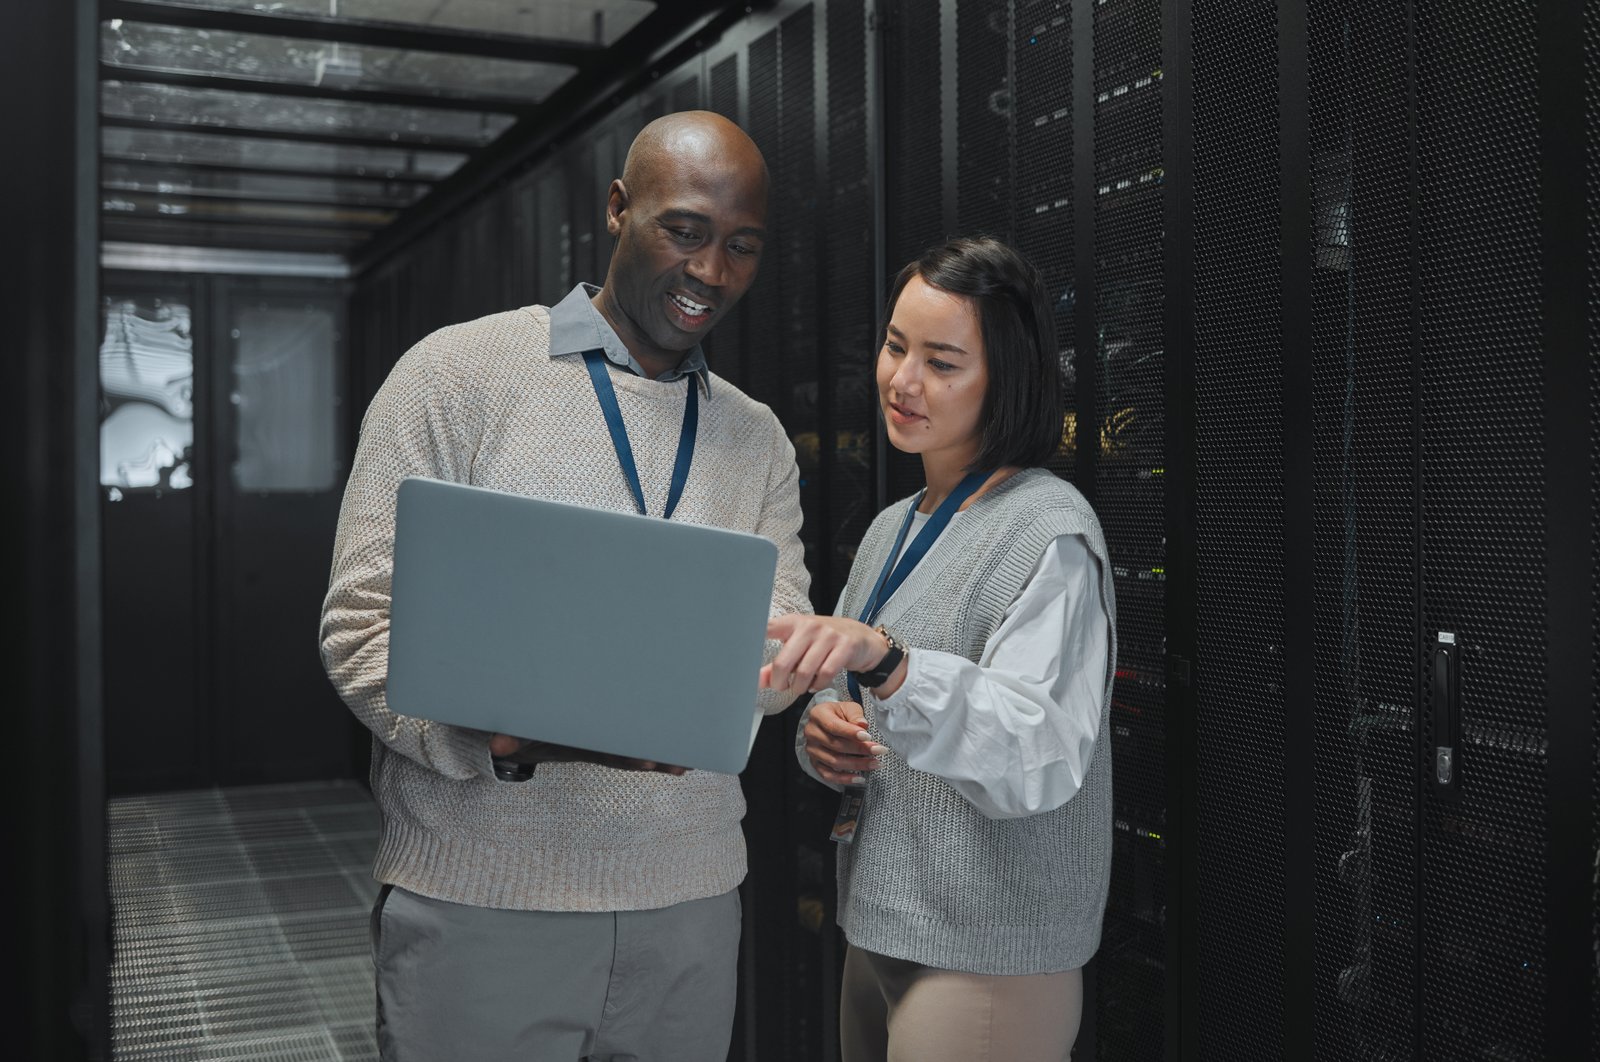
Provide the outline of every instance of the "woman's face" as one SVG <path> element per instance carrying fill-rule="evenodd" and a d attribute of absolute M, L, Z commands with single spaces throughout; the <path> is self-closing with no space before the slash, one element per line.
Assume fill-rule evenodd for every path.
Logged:
<path fill-rule="evenodd" d="M 969 297 L 949 293 L 914 275 L 905 286 L 892 310 L 884 344 L 877 358 L 876 377 L 889 440 L 899 450 L 965 468 L 976 457 L 981 437 L 980 417 L 989 378 L 977 304 Z"/>

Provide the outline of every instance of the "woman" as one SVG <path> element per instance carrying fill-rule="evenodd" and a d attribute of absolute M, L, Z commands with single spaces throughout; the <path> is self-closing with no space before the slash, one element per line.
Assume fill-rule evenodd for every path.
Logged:
<path fill-rule="evenodd" d="M 797 755 L 808 774 L 845 793 L 838 824 L 839 920 L 848 941 L 840 1020 L 843 1062 L 1057 1061 L 1066 1058 L 1081 1018 L 1081 968 L 1097 949 L 1109 875 L 1112 822 L 1107 715 L 1115 655 L 1113 585 L 1097 517 L 1076 489 L 1039 466 L 1056 451 L 1062 428 L 1062 404 L 1049 300 L 1037 272 L 1013 250 L 992 239 L 962 239 L 930 251 L 901 271 L 892 288 L 875 376 L 890 443 L 922 458 L 927 489 L 881 512 L 865 535 L 835 617 L 782 617 L 768 632 L 786 643 L 762 676 L 767 686 L 820 690 L 799 725 Z"/>

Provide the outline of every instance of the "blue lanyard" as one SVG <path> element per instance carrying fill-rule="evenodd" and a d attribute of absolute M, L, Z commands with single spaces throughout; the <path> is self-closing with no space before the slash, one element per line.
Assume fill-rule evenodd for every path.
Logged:
<path fill-rule="evenodd" d="M 968 474 L 940 504 L 902 556 L 901 551 L 918 507 L 926 493 L 926 488 L 909 507 L 905 518 L 872 592 L 859 617 L 862 623 L 872 624 L 886 603 L 928 552 L 964 502 L 982 486 L 989 476 L 988 472 L 974 472 Z M 849 675 L 848 682 L 852 699 L 861 703 L 860 688 L 854 676 Z"/>
<path fill-rule="evenodd" d="M 640 479 L 618 402 L 603 352 L 597 349 L 582 353 L 611 436 L 619 463 L 627 479 L 639 513 L 648 516 Z M 695 377 L 692 373 L 687 379 L 689 387 L 677 454 L 663 517 L 670 520 L 684 489 L 694 453 L 698 421 L 698 394 Z"/>

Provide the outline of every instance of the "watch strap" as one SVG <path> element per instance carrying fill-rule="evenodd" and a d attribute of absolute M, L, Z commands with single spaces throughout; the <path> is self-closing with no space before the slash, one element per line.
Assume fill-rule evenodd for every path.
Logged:
<path fill-rule="evenodd" d="M 883 636 L 889 647 L 884 656 L 869 670 L 851 672 L 860 686 L 867 688 L 874 688 L 888 681 L 906 655 L 906 648 L 883 625 L 873 628 Z"/>

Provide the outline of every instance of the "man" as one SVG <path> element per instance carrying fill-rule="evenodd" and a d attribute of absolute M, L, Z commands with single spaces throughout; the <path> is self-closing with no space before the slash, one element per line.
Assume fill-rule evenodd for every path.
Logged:
<path fill-rule="evenodd" d="M 711 113 L 689 112 L 660 118 L 641 131 L 607 197 L 607 228 L 617 241 L 603 288 L 580 285 L 554 308 L 527 307 L 444 329 L 425 338 L 400 359 L 366 414 L 342 512 L 320 634 L 325 665 L 346 703 L 374 733 L 373 787 L 385 819 L 373 875 L 385 885 L 372 915 L 380 1045 L 384 1059 L 665 1060 L 708 1062 L 726 1057 L 734 1008 L 744 807 L 737 778 L 597 755 L 395 715 L 384 693 L 396 486 L 405 476 L 422 475 L 600 508 L 662 515 L 672 494 L 678 519 L 765 535 L 780 547 L 773 615 L 808 610 L 794 452 L 772 412 L 708 371 L 699 342 L 753 283 L 762 251 L 768 180 L 759 149 L 737 126 Z M 612 630 L 594 632 L 626 668 L 630 642 L 694 637 L 694 631 L 638 629 L 623 615 Z M 615 400 L 637 470 L 633 476 L 601 409 Z M 698 403 L 698 431 L 681 440 L 691 388 Z M 680 445 L 693 445 L 686 479 L 674 474 Z M 793 696 L 761 693 L 763 711 L 779 711 Z M 678 691 L 662 690 L 663 711 Z"/>

